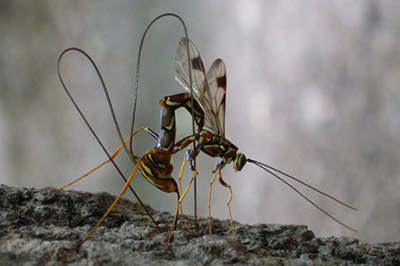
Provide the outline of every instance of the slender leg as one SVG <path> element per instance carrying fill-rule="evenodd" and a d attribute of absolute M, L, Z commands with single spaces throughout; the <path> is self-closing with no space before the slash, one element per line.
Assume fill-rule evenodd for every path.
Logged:
<path fill-rule="evenodd" d="M 216 180 L 216 171 L 215 169 L 213 176 L 213 177 L 210 183 L 209 184 L 209 189 L 208 206 L 208 213 L 209 217 L 208 221 L 209 225 L 209 234 L 212 234 L 212 230 L 211 217 L 211 199 L 212 187 Z"/>
<path fill-rule="evenodd" d="M 181 166 L 178 178 L 178 192 L 180 196 L 181 194 L 182 185 L 181 182 L 183 177 L 184 171 L 186 164 L 186 157 L 185 159 L 184 157 L 183 162 Z M 182 217 L 183 217 L 184 213 L 183 212 L 183 204 L 181 204 L 180 207 L 180 209 Z"/>
<path fill-rule="evenodd" d="M 236 235 L 234 227 L 233 222 L 232 214 L 230 206 L 231 200 L 232 202 L 233 194 L 232 187 L 222 179 L 221 171 L 222 170 L 218 169 L 219 178 L 219 182 L 225 187 L 229 189 L 230 192 L 229 197 L 227 203 L 229 214 L 230 218 L 231 230 L 233 237 L 235 243 L 236 241 Z"/>
<path fill-rule="evenodd" d="M 129 186 L 135 174 L 139 168 L 140 164 L 140 163 L 141 162 L 137 163 L 135 167 L 131 173 L 125 185 L 120 193 L 106 212 L 103 216 L 89 232 L 78 244 L 78 247 L 80 247 L 92 234 L 100 225 L 109 214 L 115 206 L 125 193 Z"/>
<path fill-rule="evenodd" d="M 59 191 L 63 190 L 72 185 L 83 179 L 103 166 L 111 161 L 112 160 L 108 159 L 93 169 L 66 185 L 60 188 L 57 188 L 58 192 Z M 139 132 L 142 130 L 147 130 L 145 131 L 149 132 L 149 130 L 147 126 L 143 126 L 139 128 L 132 134 L 132 137 L 128 137 L 124 142 L 124 145 L 123 145 L 121 144 L 114 152 L 111 156 L 111 159 L 114 159 L 119 153 L 122 150 L 123 146 L 127 144 L 130 140 L 132 138 Z"/>
<path fill-rule="evenodd" d="M 198 177 L 198 173 L 195 169 L 193 172 L 193 176 L 189 183 L 185 189 L 183 193 L 178 200 L 175 214 L 171 227 L 168 238 L 166 246 L 167 246 L 167 249 L 169 249 L 170 244 L 176 224 L 179 212 L 179 209 L 183 200 L 187 194 L 193 181 L 196 180 L 197 175 Z"/>
<path fill-rule="evenodd" d="M 195 224 L 195 230 L 196 234 L 199 234 L 198 218 L 197 211 L 197 179 L 195 179 L 194 182 L 194 208 Z"/>

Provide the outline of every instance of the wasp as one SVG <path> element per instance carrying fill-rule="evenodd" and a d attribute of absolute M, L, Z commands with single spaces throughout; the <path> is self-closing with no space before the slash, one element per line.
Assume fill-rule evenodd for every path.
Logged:
<path fill-rule="evenodd" d="M 196 115 L 192 118 L 198 126 L 198 131 L 194 134 L 186 137 L 176 143 L 175 148 L 178 152 L 192 143 L 196 143 L 193 149 L 189 149 L 187 153 L 187 159 L 190 163 L 190 168 L 194 173 L 193 177 L 179 199 L 172 226 L 176 225 L 178 214 L 178 210 L 192 183 L 196 179 L 198 174 L 192 162 L 201 151 L 211 157 L 217 157 L 221 158 L 213 171 L 213 176 L 209 184 L 208 207 L 209 233 L 212 234 L 211 219 L 211 200 L 212 188 L 218 176 L 219 183 L 230 191 L 227 203 L 232 234 L 235 241 L 235 232 L 233 224 L 232 212 L 230 206 L 233 196 L 232 186 L 223 179 L 221 172 L 226 165 L 232 164 L 235 171 L 240 171 L 248 163 L 256 165 L 282 181 L 315 207 L 340 224 L 353 231 L 357 231 L 346 225 L 318 206 L 302 193 L 289 183 L 276 174 L 278 173 L 285 176 L 304 185 L 325 196 L 351 209 L 355 210 L 357 209 L 317 189 L 286 173 L 268 165 L 253 159 L 247 157 L 242 153 L 238 152 L 238 147 L 225 137 L 225 113 L 227 85 L 226 68 L 222 59 L 216 59 L 211 66 L 208 72 L 205 71 L 205 67 L 198 50 L 194 43 L 188 39 L 182 38 L 179 43 L 175 59 L 176 81 L 188 92 L 163 98 L 160 102 L 161 107 L 172 109 L 183 106 L 192 90 L 194 97 L 192 114 Z M 162 112 L 162 133 L 170 126 L 169 122 L 174 120 L 170 113 Z M 188 69 L 191 69 L 194 77 L 192 83 L 190 82 Z M 189 47 L 190 60 L 189 61 L 185 53 L 187 47 Z M 172 237 L 173 226 L 167 244 L 168 245 Z"/>
<path fill-rule="evenodd" d="M 167 242 L 167 248 L 169 247 L 177 221 L 182 202 L 199 174 L 196 169 L 196 158 L 201 151 L 211 157 L 219 157 L 220 160 L 212 172 L 213 176 L 209 184 L 208 206 L 209 226 L 209 231 L 211 235 L 211 200 L 212 188 L 218 177 L 219 183 L 229 190 L 227 205 L 233 238 L 236 242 L 232 213 L 230 206 L 233 198 L 233 188 L 222 178 L 222 170 L 227 164 L 232 164 L 235 171 L 239 171 L 248 163 L 258 166 L 284 183 L 315 207 L 338 223 L 352 231 L 357 231 L 340 221 L 317 205 L 292 185 L 282 178 L 279 174 L 302 184 L 348 208 L 355 210 L 357 209 L 323 192 L 284 172 L 259 161 L 247 157 L 242 153 L 238 152 L 238 147 L 225 137 L 225 113 L 227 85 L 226 68 L 222 59 L 216 59 L 207 73 L 198 49 L 188 37 L 186 27 L 182 19 L 175 14 L 168 13 L 160 16 L 153 20 L 147 27 L 142 37 L 140 45 L 137 66 L 133 115 L 130 135 L 125 141 L 122 137 L 104 81 L 94 61 L 83 51 L 77 48 L 69 48 L 60 55 L 58 63 L 58 73 L 61 82 L 70 99 L 107 155 L 108 160 L 69 184 L 61 188 L 61 190 L 75 183 L 95 171 L 108 162 L 112 162 L 125 181 L 125 185 L 121 192 L 103 216 L 78 245 L 83 244 L 108 215 L 129 188 L 143 206 L 158 229 L 157 224 L 130 184 L 136 173 L 140 171 L 143 177 L 154 186 L 164 192 L 177 194 L 177 205 Z M 158 102 L 161 107 L 161 128 L 158 135 L 147 126 L 143 126 L 134 131 L 134 126 L 137 95 L 139 83 L 140 57 L 145 37 L 150 27 L 159 19 L 168 16 L 177 17 L 183 25 L 185 37 L 180 40 L 175 58 L 176 81 L 184 88 L 186 92 L 164 97 Z M 60 73 L 60 62 L 63 55 L 72 49 L 83 54 L 91 61 L 101 81 L 120 139 L 122 143 L 112 155 L 108 153 L 67 89 Z M 176 126 L 175 111 L 180 108 L 185 108 L 192 117 L 193 134 L 176 141 Z M 146 131 L 157 140 L 155 147 L 149 150 L 139 157 L 132 153 L 132 141 L 135 135 L 142 130 Z M 126 179 L 113 160 L 123 148 L 125 149 L 135 166 L 128 178 Z M 178 177 L 178 185 L 172 175 L 173 169 L 172 156 L 186 148 L 191 144 L 194 145 L 188 149 Z M 180 186 L 187 160 L 193 176 L 184 190 Z M 130 142 L 130 149 L 126 146 Z"/>

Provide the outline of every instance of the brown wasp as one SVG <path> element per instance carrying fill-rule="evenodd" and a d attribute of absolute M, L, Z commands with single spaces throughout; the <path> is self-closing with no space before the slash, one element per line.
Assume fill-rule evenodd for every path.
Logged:
<path fill-rule="evenodd" d="M 61 189 L 73 184 L 107 163 L 112 162 L 125 181 L 125 186 L 104 215 L 79 244 L 80 245 L 90 236 L 108 215 L 129 187 L 140 202 L 144 206 L 130 184 L 138 169 L 150 183 L 162 191 L 169 193 L 173 192 L 177 194 L 178 200 L 176 210 L 167 243 L 168 248 L 177 222 L 180 207 L 192 183 L 194 183 L 198 175 L 195 164 L 196 157 L 201 151 L 212 157 L 222 158 L 213 171 L 213 176 L 209 186 L 208 208 L 209 214 L 209 230 L 211 234 L 211 195 L 212 187 L 218 177 L 219 182 L 230 191 L 227 203 L 232 233 L 235 241 L 235 233 L 230 205 L 233 195 L 232 187 L 222 178 L 221 170 L 228 164 L 232 163 L 234 170 L 240 171 L 247 162 L 256 165 L 286 184 L 316 208 L 343 226 L 351 230 L 356 231 L 337 219 L 317 205 L 279 175 L 285 176 L 351 209 L 356 209 L 284 172 L 258 161 L 248 158 L 243 154 L 238 152 L 238 147 L 225 138 L 226 76 L 226 70 L 224 62 L 220 59 L 216 59 L 207 73 L 199 53 L 194 43 L 189 40 L 185 25 L 181 18 L 174 14 L 164 14 L 153 20 L 148 26 L 143 34 L 140 46 L 137 66 L 133 114 L 130 138 L 124 140 L 120 131 L 105 84 L 98 69 L 92 59 L 83 51 L 77 48 L 69 48 L 60 55 L 58 65 L 59 78 L 68 95 L 91 131 L 107 155 L 109 159 L 84 175 Z M 161 112 L 161 129 L 158 135 L 152 130 L 145 126 L 141 127 L 134 131 L 135 112 L 139 80 L 140 57 L 145 37 L 152 24 L 159 19 L 166 16 L 173 16 L 180 20 L 184 28 L 185 36 L 179 43 L 175 59 L 176 80 L 187 92 L 164 97 L 160 100 Z M 112 155 L 108 153 L 75 102 L 64 83 L 60 73 L 60 62 L 63 55 L 70 50 L 78 51 L 87 57 L 93 65 L 100 79 L 122 144 Z M 193 134 L 175 142 L 176 128 L 175 111 L 181 107 L 185 108 L 192 116 L 193 125 Z M 135 135 L 143 129 L 158 141 L 156 146 L 140 157 L 132 154 L 132 140 Z M 128 179 L 125 178 L 113 160 L 124 147 L 135 166 Z M 187 155 L 183 162 L 178 179 L 179 186 L 172 176 L 173 167 L 172 160 L 173 155 L 189 146 L 190 144 L 194 145 L 187 150 Z M 193 176 L 186 188 L 181 192 L 181 180 L 187 159 Z M 150 213 L 146 210 L 153 222 L 157 225 Z M 130 141 L 130 150 L 126 145 Z M 198 130 L 194 130 L 196 124 Z"/>
<path fill-rule="evenodd" d="M 213 171 L 213 177 L 209 185 L 208 205 L 209 219 L 209 233 L 211 233 L 211 197 L 212 187 L 216 180 L 217 176 L 220 183 L 229 190 L 229 197 L 227 203 L 232 233 L 235 240 L 235 233 L 230 205 L 233 195 L 232 188 L 222 177 L 221 171 L 228 164 L 232 163 L 235 171 L 239 171 L 245 166 L 246 162 L 254 164 L 276 177 L 297 192 L 314 206 L 340 224 L 353 231 L 355 230 L 341 222 L 318 206 L 298 190 L 275 173 L 281 174 L 306 186 L 321 194 L 326 196 L 347 207 L 354 210 L 356 209 L 319 190 L 314 188 L 292 176 L 270 166 L 255 160 L 248 158 L 242 153 L 238 153 L 238 147 L 225 138 L 225 111 L 227 86 L 226 75 L 226 70 L 224 62 L 220 59 L 215 60 L 208 72 L 206 71 L 199 52 L 194 43 L 187 39 L 183 38 L 179 43 L 175 59 L 176 80 L 188 93 L 179 94 L 163 98 L 160 103 L 163 107 L 167 106 L 171 109 L 181 107 L 186 102 L 190 92 L 194 92 L 193 118 L 198 126 L 198 131 L 194 134 L 184 138 L 175 144 L 175 150 L 180 151 L 191 143 L 196 142 L 195 148 L 188 150 L 187 158 L 191 163 L 201 151 L 212 157 L 219 157 L 221 159 Z M 189 167 L 194 173 L 193 178 L 180 197 L 172 226 L 175 226 L 178 214 L 179 206 L 186 195 L 191 184 L 198 174 L 192 162 Z M 174 121 L 174 116 L 163 112 L 162 120 L 162 134 L 167 135 L 163 131 L 170 126 L 167 121 Z M 193 79 L 191 86 L 190 82 L 188 69 L 192 69 Z M 185 53 L 188 46 L 189 48 L 190 62 Z M 172 238 L 171 231 L 169 240 Z"/>

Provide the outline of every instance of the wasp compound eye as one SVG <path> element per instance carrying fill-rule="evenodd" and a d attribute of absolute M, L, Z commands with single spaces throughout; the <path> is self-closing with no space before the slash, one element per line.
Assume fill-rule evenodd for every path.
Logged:
<path fill-rule="evenodd" d="M 236 157 L 235 158 L 233 167 L 235 171 L 241 171 L 242 167 L 243 168 L 247 161 L 246 156 L 242 153 L 237 153 Z"/>

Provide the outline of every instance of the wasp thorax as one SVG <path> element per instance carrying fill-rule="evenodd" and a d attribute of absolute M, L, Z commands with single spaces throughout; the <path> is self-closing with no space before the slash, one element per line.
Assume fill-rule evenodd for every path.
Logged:
<path fill-rule="evenodd" d="M 235 171 L 239 171 L 243 168 L 247 161 L 246 156 L 242 153 L 237 153 L 234 160 L 233 167 Z"/>

